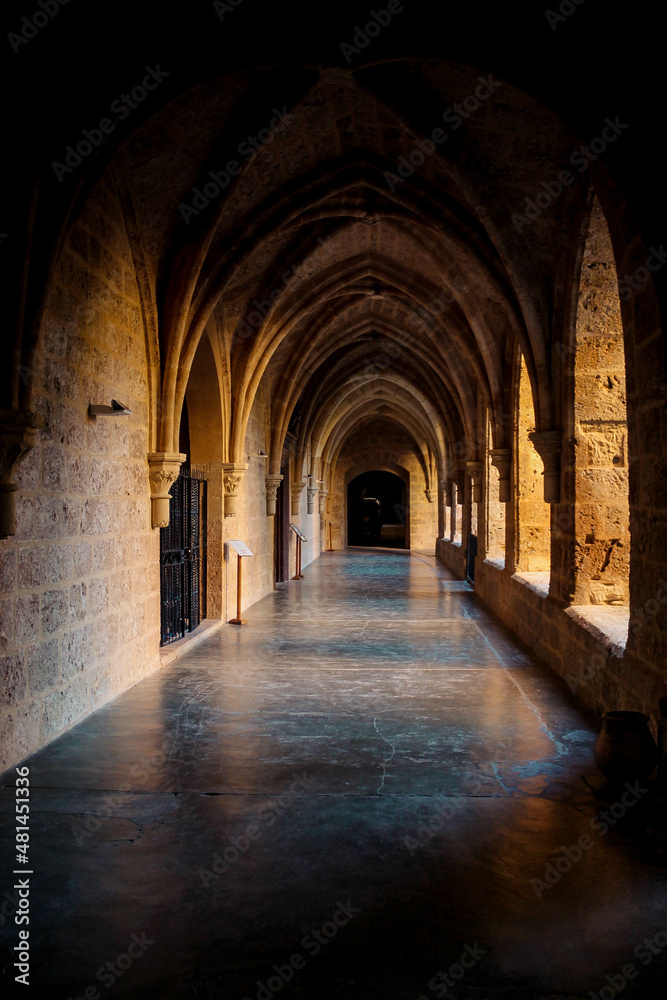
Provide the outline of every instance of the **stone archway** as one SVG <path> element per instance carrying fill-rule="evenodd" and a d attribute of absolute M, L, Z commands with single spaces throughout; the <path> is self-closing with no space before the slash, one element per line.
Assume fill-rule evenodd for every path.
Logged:
<path fill-rule="evenodd" d="M 344 532 L 347 546 L 366 545 L 390 548 L 410 548 L 410 471 L 395 463 L 364 463 L 348 470 L 345 477 L 345 505 Z M 369 501 L 373 499 L 377 500 L 377 507 Z"/>
<path fill-rule="evenodd" d="M 389 548 L 407 548 L 409 536 L 406 523 L 409 500 L 405 482 L 393 473 L 374 470 L 357 477 L 348 484 L 347 503 L 348 545 L 368 545 Z"/>

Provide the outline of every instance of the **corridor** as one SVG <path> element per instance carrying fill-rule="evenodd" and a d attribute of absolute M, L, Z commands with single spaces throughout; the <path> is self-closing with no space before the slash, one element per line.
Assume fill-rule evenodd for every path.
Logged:
<path fill-rule="evenodd" d="M 224 627 L 177 660 L 116 698 L 28 760 L 31 785 L 31 983 L 49 986 L 51 997 L 264 1000 L 276 995 L 314 1000 L 414 1000 L 446 996 L 482 1000 L 574 1000 L 599 994 L 628 962 L 637 970 L 624 996 L 658 997 L 665 955 L 634 949 L 667 925 L 664 867 L 647 797 L 627 798 L 622 817 L 605 824 L 594 815 L 617 804 L 593 764 L 595 721 L 576 706 L 563 682 L 522 648 L 464 584 L 425 555 L 361 550 L 325 553 L 306 568 L 303 581 L 284 584 L 247 610 L 247 628 Z M 13 842 L 14 770 L 2 778 L 3 858 Z M 16 929 L 5 906 L 0 934 L 13 944 Z M 583 851 L 575 847 L 584 834 L 592 843 Z"/>

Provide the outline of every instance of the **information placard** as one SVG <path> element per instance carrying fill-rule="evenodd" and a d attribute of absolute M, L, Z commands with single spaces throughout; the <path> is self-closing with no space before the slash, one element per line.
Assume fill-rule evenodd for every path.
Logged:
<path fill-rule="evenodd" d="M 253 552 L 249 548 L 243 540 L 228 540 L 228 544 L 240 557 L 248 556 L 252 556 Z"/>
<path fill-rule="evenodd" d="M 290 523 L 290 527 L 301 540 L 303 542 L 307 541 L 307 537 L 303 534 L 299 527 L 292 523 Z"/>

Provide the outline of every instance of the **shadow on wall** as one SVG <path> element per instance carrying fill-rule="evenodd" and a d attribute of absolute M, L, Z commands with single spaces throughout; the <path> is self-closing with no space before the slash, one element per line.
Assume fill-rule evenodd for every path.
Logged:
<path fill-rule="evenodd" d="M 406 485 L 398 475 L 384 471 L 370 471 L 355 477 L 349 484 L 347 490 L 348 518 L 348 544 L 352 546 L 357 545 L 403 548 L 407 547 L 407 496 Z"/>

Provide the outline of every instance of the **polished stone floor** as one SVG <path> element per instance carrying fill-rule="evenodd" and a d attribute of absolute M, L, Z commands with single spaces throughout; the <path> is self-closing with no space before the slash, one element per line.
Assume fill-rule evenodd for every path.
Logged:
<path fill-rule="evenodd" d="M 107 705 L 28 761 L 31 772 L 31 984 L 46 986 L 52 998 L 124 997 L 151 1000 L 265 1000 L 278 995 L 305 1000 L 471 1000 L 576 1000 L 619 993 L 648 999 L 665 995 L 667 937 L 667 857 L 659 798 L 643 789 L 624 799 L 603 784 L 592 761 L 596 721 L 578 707 L 566 687 L 526 651 L 463 584 L 419 554 L 356 550 L 326 554 L 306 569 L 303 581 L 287 583 L 247 611 L 248 627 L 221 629 L 186 655 Z M 12 897 L 14 771 L 1 778 L 3 906 L 1 912 L 4 983 L 13 977 L 8 951 L 16 941 Z"/>

